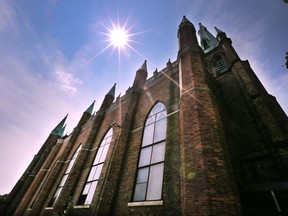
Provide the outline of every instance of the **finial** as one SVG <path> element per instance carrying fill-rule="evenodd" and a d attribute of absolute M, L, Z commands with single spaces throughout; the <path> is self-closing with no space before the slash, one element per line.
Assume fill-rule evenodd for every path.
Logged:
<path fill-rule="evenodd" d="M 222 31 L 215 26 L 214 28 L 217 34 L 223 33 L 223 31 Z"/>
<path fill-rule="evenodd" d="M 156 76 L 158 74 L 158 70 L 157 67 L 153 73 L 153 76 Z"/>
<path fill-rule="evenodd" d="M 168 70 L 171 70 L 172 68 L 172 64 L 170 60 L 171 59 L 169 59 L 166 65 Z"/>

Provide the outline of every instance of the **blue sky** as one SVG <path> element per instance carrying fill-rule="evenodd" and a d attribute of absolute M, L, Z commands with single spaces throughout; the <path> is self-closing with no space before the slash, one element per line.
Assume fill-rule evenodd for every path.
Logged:
<path fill-rule="evenodd" d="M 132 85 L 135 72 L 147 58 L 149 77 L 157 67 L 159 71 L 164 68 L 168 60 L 175 61 L 177 54 L 177 30 L 184 14 L 198 28 L 199 21 L 214 34 L 214 26 L 218 27 L 232 39 L 234 47 L 243 60 L 248 59 L 255 72 L 270 94 L 275 95 L 287 114 L 288 112 L 288 70 L 282 66 L 285 62 L 285 54 L 288 49 L 288 4 L 284 4 L 282 0 L 248 0 L 238 1 L 212 0 L 208 1 L 196 0 L 180 0 L 176 1 L 168 0 L 149 1 L 133 0 L 127 1 L 91 0 L 84 1 L 52 0 L 41 1 L 29 0 L 21 1 L 11 0 L 0 0 L 0 161 L 0 194 L 9 193 L 16 182 L 20 177 L 51 131 L 68 112 L 66 132 L 70 133 L 76 125 L 82 114 L 91 103 L 96 99 L 96 110 L 113 84 L 117 82 L 116 95 L 125 93 L 126 89 Z M 128 49 L 120 54 L 111 47 L 103 51 L 109 43 L 104 33 L 112 27 L 112 23 L 126 25 L 132 35 L 130 44 L 134 49 Z"/>

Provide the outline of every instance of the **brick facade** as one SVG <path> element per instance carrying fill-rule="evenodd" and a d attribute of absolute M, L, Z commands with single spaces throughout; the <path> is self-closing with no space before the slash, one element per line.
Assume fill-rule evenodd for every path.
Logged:
<path fill-rule="evenodd" d="M 288 183 L 288 119 L 274 97 L 269 95 L 251 68 L 248 61 L 242 61 L 232 46 L 232 42 L 225 33 L 218 30 L 217 38 L 219 45 L 205 54 L 197 42 L 195 27 L 185 16 L 178 29 L 179 50 L 177 60 L 173 62 L 168 61 L 167 67 L 159 72 L 155 71 L 151 77 L 147 79 L 146 61 L 136 73 L 132 87 L 127 90 L 125 95 L 114 98 L 115 85 L 106 96 L 100 108 L 95 114 L 84 112 L 78 124 L 70 135 L 62 137 L 56 134 L 51 134 L 13 189 L 0 209 L 2 215 L 63 215 L 65 210 L 67 215 L 193 215 L 201 216 L 216 215 L 278 215 L 287 213 Z M 134 202 L 133 198 L 145 122 L 150 111 L 157 102 L 163 103 L 167 110 L 167 126 L 162 199 Z M 113 136 L 94 195 L 89 205 L 78 205 L 78 200 L 82 192 L 100 144 L 106 133 L 112 126 Z M 53 206 L 47 207 L 73 155 L 81 143 L 81 149 L 57 199 Z M 225 71 L 217 70 L 217 56 L 221 56 L 225 66 Z"/>

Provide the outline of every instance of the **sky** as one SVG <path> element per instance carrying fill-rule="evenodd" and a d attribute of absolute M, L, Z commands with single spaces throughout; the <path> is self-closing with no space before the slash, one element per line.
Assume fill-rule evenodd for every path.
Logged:
<path fill-rule="evenodd" d="M 98 109 L 106 93 L 117 82 L 116 95 L 124 95 L 126 91 L 133 83 L 135 73 L 146 59 L 149 78 L 155 69 L 161 70 L 165 67 L 168 60 L 175 61 L 177 56 L 178 48 L 177 33 L 178 27 L 184 14 L 199 30 L 199 21 L 215 36 L 214 25 L 226 33 L 232 39 L 233 45 L 242 60 L 248 59 L 254 71 L 269 93 L 275 96 L 287 115 L 288 112 L 288 71 L 285 67 L 285 54 L 288 50 L 288 5 L 281 0 L 228 0 L 212 0 L 208 1 L 198 0 L 159 0 L 155 1 L 147 0 L 88 0 L 84 1 L 52 0 L 41 1 L 29 0 L 0 0 L 0 194 L 5 194 L 10 192 L 50 133 L 66 114 L 68 113 L 66 133 L 71 133 L 83 113 L 95 99 L 96 101 L 94 110 Z M 109 43 L 107 33 L 117 25 L 126 29 L 130 37 L 129 45 L 120 51 Z"/>

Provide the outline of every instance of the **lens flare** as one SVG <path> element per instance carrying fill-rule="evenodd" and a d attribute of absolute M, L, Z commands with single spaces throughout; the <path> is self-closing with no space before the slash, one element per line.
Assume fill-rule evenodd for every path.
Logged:
<path fill-rule="evenodd" d="M 125 48 L 126 45 L 127 47 L 129 40 L 129 36 L 128 31 L 123 28 L 118 27 L 111 30 L 108 31 L 110 31 L 109 38 L 110 44 L 114 46 L 114 48 L 119 48 L 117 49 Z"/>

